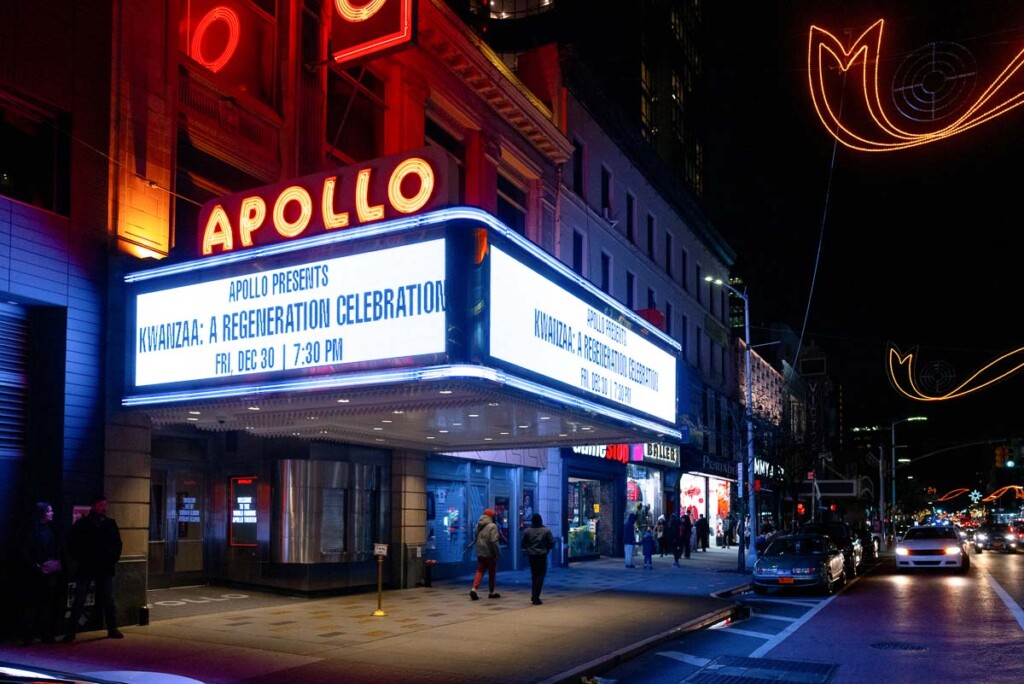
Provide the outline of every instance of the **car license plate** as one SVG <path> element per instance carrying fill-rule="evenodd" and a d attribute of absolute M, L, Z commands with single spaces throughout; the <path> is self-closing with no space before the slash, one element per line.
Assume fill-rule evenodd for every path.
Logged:
<path fill-rule="evenodd" d="M 992 547 L 997 549 L 1002 547 L 1002 542 L 997 541 L 993 541 L 995 542 L 992 542 Z"/>
<path fill-rule="evenodd" d="M 793 584 L 794 581 L 792 577 L 779 577 L 778 581 L 779 581 L 780 584 Z"/>

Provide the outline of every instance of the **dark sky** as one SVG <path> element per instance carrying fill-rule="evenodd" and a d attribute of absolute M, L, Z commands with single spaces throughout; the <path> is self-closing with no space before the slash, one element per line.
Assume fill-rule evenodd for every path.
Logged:
<path fill-rule="evenodd" d="M 715 0 L 703 4 L 711 42 L 707 68 L 713 82 L 706 195 L 713 222 L 739 256 L 733 272 L 748 282 L 754 342 L 772 339 L 769 323 L 783 322 L 828 353 L 829 374 L 842 389 L 846 424 L 886 424 L 913 415 L 928 415 L 929 423 L 897 427 L 897 442 L 921 440 L 908 446 L 911 455 L 983 439 L 1023 436 L 1019 397 L 1024 387 L 1024 371 L 966 398 L 924 403 L 903 398 L 889 384 L 884 362 L 889 341 L 905 351 L 917 346 L 929 392 L 946 393 L 993 359 L 1024 345 L 1024 327 L 1016 321 L 1024 279 L 1018 266 L 1024 203 L 1024 106 L 945 140 L 893 152 L 867 153 L 839 146 L 814 113 L 807 80 L 808 32 L 813 23 L 849 41 L 880 18 L 885 19 L 878 76 L 882 105 L 893 121 L 916 133 L 936 130 L 958 119 L 1024 47 L 1024 3 L 1005 0 L 873 2 L 798 0 L 755 2 Z M 994 452 L 989 446 L 957 449 L 928 462 L 954 480 Z M 833 96 L 851 124 L 861 122 L 852 103 L 862 95 L 858 88 L 836 89 Z M 1024 91 L 1024 68 L 996 93 L 1000 101 Z M 925 110 L 906 94 L 923 92 L 933 94 L 935 107 Z"/>

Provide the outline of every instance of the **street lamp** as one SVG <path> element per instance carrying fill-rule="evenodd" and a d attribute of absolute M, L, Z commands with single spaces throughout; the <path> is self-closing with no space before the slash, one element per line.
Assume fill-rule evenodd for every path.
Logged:
<path fill-rule="evenodd" d="M 721 279 L 705 276 L 704 280 L 709 283 L 727 288 L 732 293 L 741 298 L 744 304 L 746 398 L 745 413 L 746 417 L 747 464 L 745 468 L 747 495 L 747 509 L 750 520 L 751 532 L 748 536 L 745 563 L 741 563 L 742 557 L 742 549 L 738 563 L 748 569 L 752 569 L 757 559 L 756 550 L 756 542 L 758 527 L 758 521 L 756 513 L 754 483 L 753 484 L 754 457 L 752 401 L 751 345 L 750 334 L 749 299 L 746 289 L 742 292 Z"/>
<path fill-rule="evenodd" d="M 891 442 L 891 499 L 890 503 L 895 513 L 896 499 L 896 468 L 897 458 L 896 453 L 895 426 L 906 422 L 927 421 L 927 416 L 914 416 L 891 422 L 890 428 Z M 895 533 L 895 520 L 892 520 L 893 528 Z"/>

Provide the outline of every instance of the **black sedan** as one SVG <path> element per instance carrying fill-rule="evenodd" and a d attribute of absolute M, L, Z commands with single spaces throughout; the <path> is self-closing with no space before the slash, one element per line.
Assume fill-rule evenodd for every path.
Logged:
<path fill-rule="evenodd" d="M 992 551 L 1000 551 L 1008 553 L 1015 553 L 1020 547 L 1020 541 L 1009 524 L 1001 523 L 984 523 L 976 529 L 973 542 L 976 553 L 981 553 L 985 550 Z"/>
<path fill-rule="evenodd" d="M 809 534 L 823 534 L 829 536 L 844 553 L 846 575 L 853 578 L 858 574 L 863 558 L 863 547 L 860 540 L 854 533 L 850 524 L 843 522 L 813 522 L 805 524 L 801 532 Z"/>

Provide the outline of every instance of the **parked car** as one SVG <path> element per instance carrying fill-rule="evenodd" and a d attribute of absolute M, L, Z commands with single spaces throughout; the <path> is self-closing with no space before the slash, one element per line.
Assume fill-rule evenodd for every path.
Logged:
<path fill-rule="evenodd" d="M 1021 547 L 1021 543 L 1011 526 L 1005 523 L 984 523 L 977 528 L 974 537 L 974 548 L 976 553 L 981 553 L 985 550 L 994 551 L 1002 551 L 1008 553 L 1014 553 Z"/>
<path fill-rule="evenodd" d="M 763 594 L 770 588 L 814 588 L 827 595 L 833 593 L 836 584 L 842 585 L 846 583 L 845 561 L 842 551 L 828 536 L 821 534 L 779 535 L 771 541 L 755 563 L 752 576 L 752 588 L 755 593 Z"/>
<path fill-rule="evenodd" d="M 880 543 L 878 537 L 873 534 L 870 528 L 864 523 L 853 527 L 854 534 L 860 540 L 862 548 L 862 560 L 867 560 L 874 561 L 879 559 Z"/>
<path fill-rule="evenodd" d="M 910 528 L 896 544 L 895 551 L 895 571 L 900 572 L 911 569 L 953 569 L 966 574 L 970 566 L 967 543 L 955 527 L 927 525 Z"/>
<path fill-rule="evenodd" d="M 824 534 L 830 537 L 844 553 L 846 576 L 853 577 L 857 575 L 863 560 L 863 547 L 860 540 L 854 533 L 850 524 L 843 522 L 812 522 L 804 525 L 801 533 L 814 534 Z"/>

